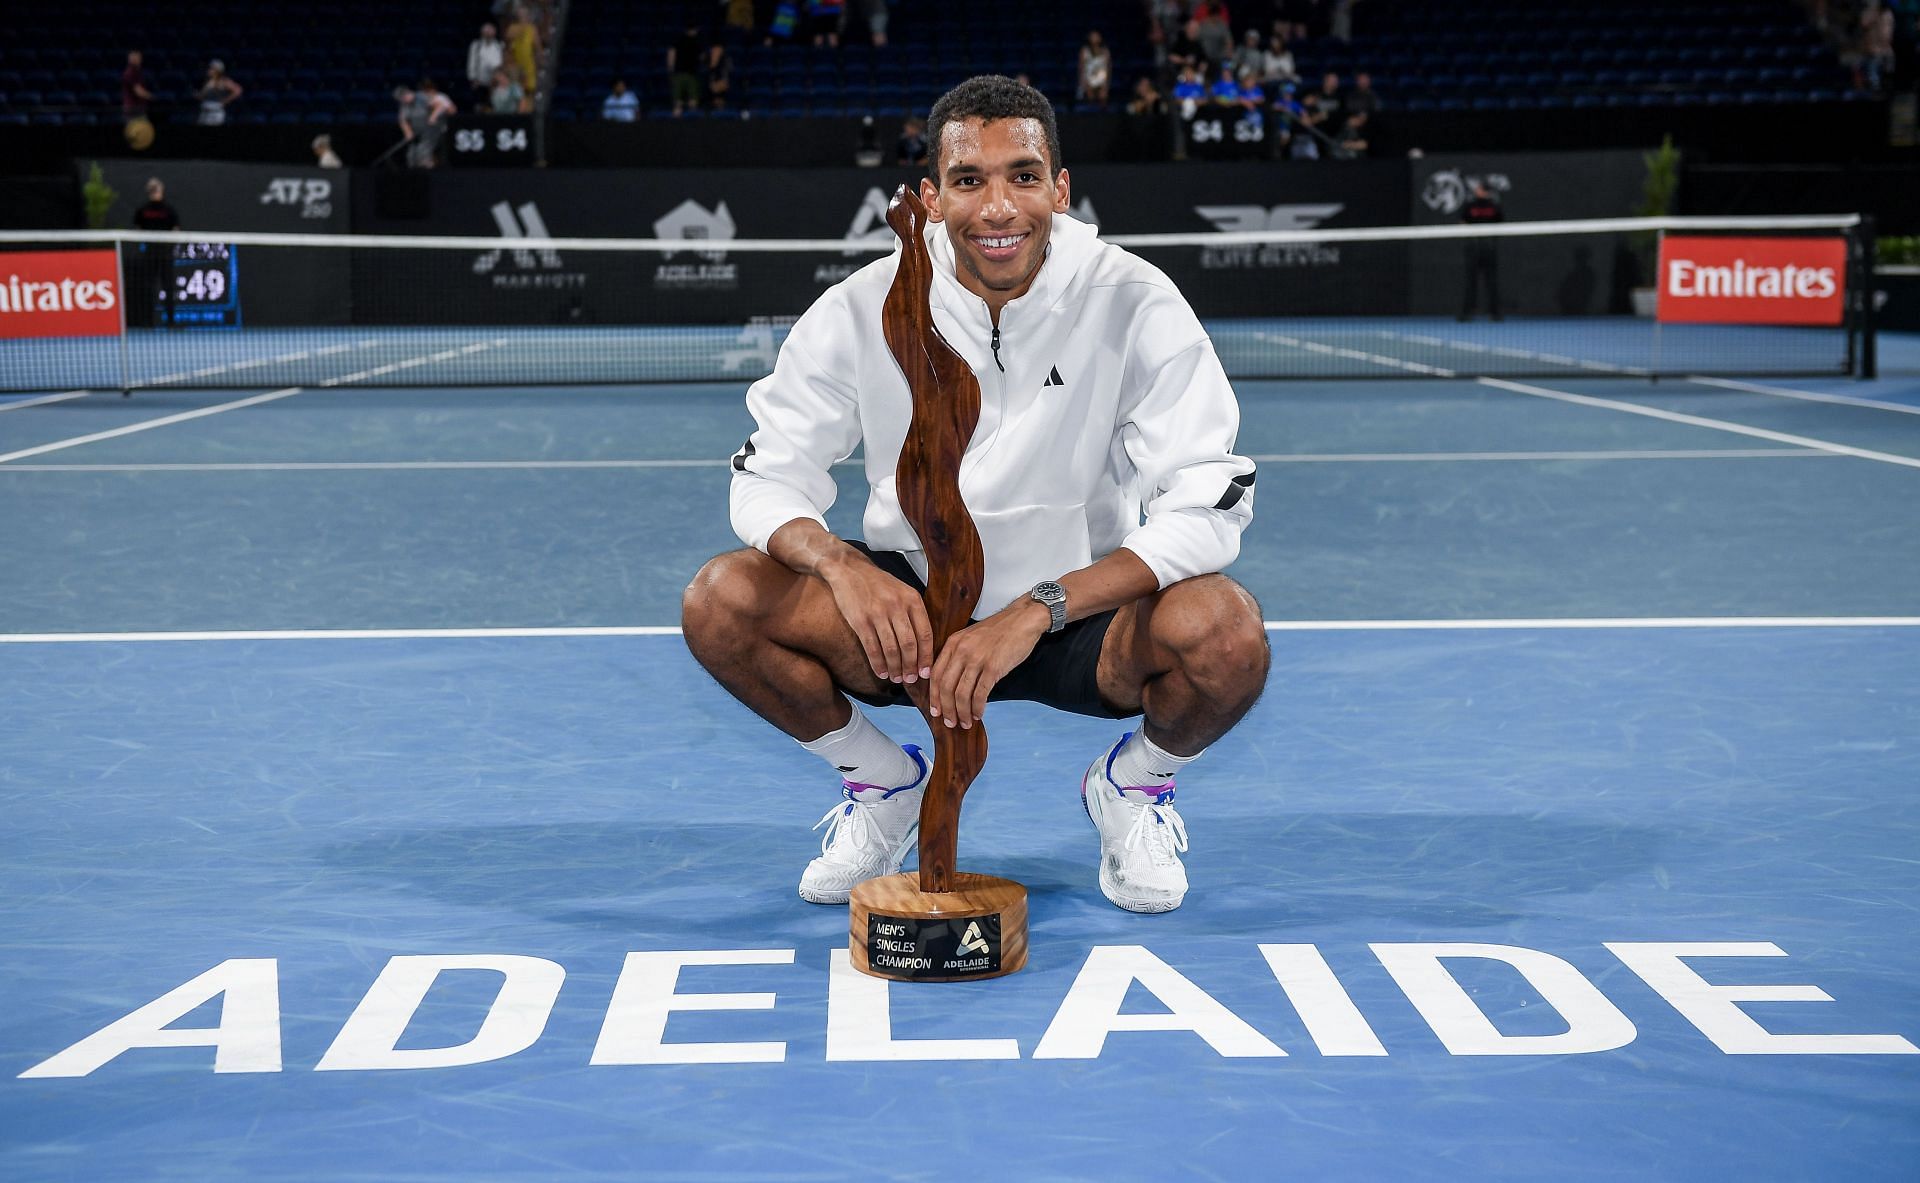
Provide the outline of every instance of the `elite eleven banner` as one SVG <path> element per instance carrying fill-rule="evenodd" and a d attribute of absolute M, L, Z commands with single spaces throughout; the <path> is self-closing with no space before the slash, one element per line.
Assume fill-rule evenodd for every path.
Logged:
<path fill-rule="evenodd" d="M 115 250 L 86 250 L 0 253 L 0 338 L 33 338 L 115 336 L 121 333 L 120 284 Z"/>
<path fill-rule="evenodd" d="M 1846 240 L 1840 237 L 1796 238 L 1745 238 L 1678 236 L 1666 236 L 1660 245 L 1658 317 L 1661 322 L 1738 324 L 1839 325 L 1844 320 Z"/>

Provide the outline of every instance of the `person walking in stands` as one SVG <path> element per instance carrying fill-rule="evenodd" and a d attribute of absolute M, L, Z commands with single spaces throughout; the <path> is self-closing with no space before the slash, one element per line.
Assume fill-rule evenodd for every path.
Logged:
<path fill-rule="evenodd" d="M 668 50 L 666 62 L 669 75 L 673 117 L 681 117 L 687 109 L 697 109 L 700 101 L 701 87 L 699 74 L 703 56 L 701 32 L 698 25 L 689 23 L 682 34 Z"/>
<path fill-rule="evenodd" d="M 1002 76 L 977 76 L 948 91 L 930 110 L 931 166 L 918 186 L 929 211 L 930 315 L 980 381 L 983 425 L 967 448 L 965 498 L 986 558 L 977 618 L 936 652 L 921 592 L 928 562 L 893 488 L 912 405 L 908 384 L 883 335 L 882 308 L 896 275 L 897 256 L 876 260 L 822 294 L 793 327 L 768 375 L 746 393 L 756 428 L 732 461 L 730 518 L 746 548 L 716 556 L 694 577 L 683 597 L 684 638 L 692 654 L 729 693 L 820 760 L 842 783 L 821 851 L 800 876 L 799 895 L 812 903 L 845 904 L 854 885 L 898 870 L 914 836 L 931 762 L 918 747 L 897 745 L 855 704 L 904 705 L 907 683 L 924 682 L 935 727 L 973 728 L 990 700 L 1021 699 L 1100 719 L 1146 717 L 1087 764 L 1078 785 L 1098 840 L 1098 888 L 1116 907 L 1149 914 L 1177 909 L 1189 889 L 1173 778 L 1242 719 L 1264 688 L 1271 655 L 1258 603 L 1224 573 L 1253 514 L 1255 464 L 1234 452 L 1239 416 L 1235 395 L 1203 324 L 1167 275 L 1074 218 L 1053 107 L 1041 92 Z M 835 498 L 834 464 L 860 449 L 868 486 L 864 542 L 829 533 L 823 515 Z M 732 791 L 755 793 L 791 778 L 761 759 Z"/>
<path fill-rule="evenodd" d="M 129 122 L 146 117 L 153 94 L 149 87 L 143 67 L 143 56 L 140 50 L 131 50 L 127 55 L 127 64 L 121 76 L 123 121 Z"/>
<path fill-rule="evenodd" d="M 538 55 L 540 35 L 531 15 L 525 7 L 516 5 L 504 38 L 508 65 L 527 94 L 534 94 L 538 88 Z"/>
<path fill-rule="evenodd" d="M 481 25 L 479 37 L 470 42 L 466 63 L 466 76 L 474 98 L 483 97 L 495 87 L 494 72 L 502 68 L 505 62 L 505 46 L 498 36 L 495 25 L 490 22 Z"/>
<path fill-rule="evenodd" d="M 1458 319 L 1463 322 L 1471 320 L 1475 312 L 1480 277 L 1485 276 L 1490 320 L 1502 320 L 1498 284 L 1497 239 L 1491 238 L 1467 239 L 1465 264 L 1466 270 L 1462 309 Z M 1503 210 L 1483 179 L 1475 178 L 1472 183 L 1470 199 L 1462 207 L 1462 223 L 1478 226 L 1492 225 L 1504 221 Z"/>
<path fill-rule="evenodd" d="M 126 313 L 128 324 L 140 327 L 152 327 L 156 322 L 171 325 L 171 303 L 167 287 L 172 251 L 171 244 L 139 242 L 130 244 L 128 285 L 129 297 Z M 165 183 L 154 176 L 145 183 L 146 202 L 135 210 L 131 220 L 132 228 L 139 231 L 168 232 L 183 229 L 177 212 L 166 200 Z"/>
<path fill-rule="evenodd" d="M 734 66 L 732 57 L 724 41 L 716 36 L 705 52 L 703 66 L 703 80 L 706 104 L 709 110 L 717 112 L 728 110 Z"/>
<path fill-rule="evenodd" d="M 195 93 L 200 105 L 197 122 L 202 126 L 221 126 L 226 122 L 227 108 L 244 93 L 244 88 L 236 81 L 226 74 L 224 63 L 219 59 L 213 59 L 209 63 L 206 79 Z"/>

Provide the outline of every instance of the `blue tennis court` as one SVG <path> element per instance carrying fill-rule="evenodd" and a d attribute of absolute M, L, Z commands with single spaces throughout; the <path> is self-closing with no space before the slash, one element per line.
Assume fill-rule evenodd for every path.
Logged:
<path fill-rule="evenodd" d="M 739 385 L 382 388 L 375 377 L 250 393 L 193 387 L 0 399 L 0 952 L 0 1175 L 10 1179 L 931 1179 L 1404 1178 L 1915 1178 L 1920 1162 L 1920 513 L 1920 340 L 1884 337 L 1881 380 L 1562 377 L 1241 383 L 1241 450 L 1261 463 L 1260 510 L 1234 574 L 1261 599 L 1275 656 L 1266 696 L 1245 723 L 1181 776 L 1194 891 L 1176 913 L 1134 916 L 1101 898 L 1077 778 L 1118 726 L 1009 703 L 988 712 L 993 754 L 962 815 L 961 866 L 1021 880 L 1032 894 L 1032 962 L 1016 976 L 963 986 L 881 984 L 846 969 L 846 914 L 794 895 L 833 789 L 813 759 L 732 702 L 690 659 L 676 631 L 680 588 L 707 557 L 728 547 L 725 460 L 749 430 Z M 847 466 L 830 525 L 857 532 L 862 478 Z M 873 712 L 910 742 L 917 715 Z"/>

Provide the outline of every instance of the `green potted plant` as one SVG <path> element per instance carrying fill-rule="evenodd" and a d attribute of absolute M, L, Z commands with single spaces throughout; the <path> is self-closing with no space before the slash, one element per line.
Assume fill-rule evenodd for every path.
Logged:
<path fill-rule="evenodd" d="M 97 161 L 92 163 L 87 178 L 82 187 L 83 206 L 87 228 L 97 230 L 106 229 L 109 212 L 118 195 L 116 191 L 106 183 L 101 166 Z"/>
<path fill-rule="evenodd" d="M 1643 217 L 1665 217 L 1671 215 L 1679 184 L 1681 156 L 1670 135 L 1664 136 L 1659 149 L 1643 155 L 1646 171 L 1642 200 L 1636 214 Z M 1631 295 L 1634 314 L 1648 318 L 1654 315 L 1657 307 L 1657 266 L 1658 234 L 1653 232 L 1636 233 L 1634 253 L 1641 261 L 1640 274 L 1650 281 L 1634 288 Z"/>

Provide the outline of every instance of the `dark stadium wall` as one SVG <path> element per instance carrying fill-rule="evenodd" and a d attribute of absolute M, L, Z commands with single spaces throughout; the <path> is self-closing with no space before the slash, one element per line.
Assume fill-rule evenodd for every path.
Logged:
<path fill-rule="evenodd" d="M 295 166 L 198 161 L 104 159 L 98 161 L 105 182 L 116 194 L 103 223 L 108 228 L 130 228 L 135 209 L 145 202 L 145 181 L 156 177 L 166 184 L 166 201 L 175 208 L 184 230 L 325 234 L 346 234 L 351 228 L 353 174 L 347 171 Z M 242 249 L 238 262 L 245 274 L 243 314 L 247 323 L 260 325 L 345 323 L 350 259 L 344 250 L 304 249 L 295 266 L 291 251 Z M 75 160 L 75 178 L 83 183 L 96 160 Z M 254 259 L 268 265 L 248 266 Z"/>
<path fill-rule="evenodd" d="M 1481 181 L 1500 202 L 1508 222 L 1619 217 L 1638 213 L 1647 169 L 1638 150 L 1601 150 L 1579 152 L 1432 154 L 1410 161 L 1412 199 L 1408 221 L 1416 225 L 1456 224 L 1475 183 Z M 1503 302 L 1515 309 L 1575 316 L 1627 311 L 1639 268 L 1627 235 L 1613 234 L 1533 239 L 1497 248 Z M 1412 267 L 1410 301 L 1415 314 L 1445 314 L 1457 310 L 1462 299 L 1456 247 L 1419 249 L 1445 257 L 1425 261 L 1442 264 Z"/>
<path fill-rule="evenodd" d="M 408 178 L 380 174 L 354 189 L 356 232 L 497 236 L 501 250 L 385 256 L 371 252 L 355 268 L 356 299 L 372 299 L 397 283 L 430 284 L 444 298 L 420 302 L 406 314 L 425 322 L 453 315 L 485 322 L 738 322 L 743 307 L 758 315 L 798 315 L 819 291 L 875 257 L 873 251 L 841 250 L 798 256 L 726 252 L 725 241 L 734 238 L 802 238 L 892 244 L 884 209 L 895 187 L 922 175 L 912 169 L 471 170 Z M 1188 165 L 1173 186 L 1164 167 L 1091 164 L 1072 170 L 1074 213 L 1109 233 L 1289 229 L 1402 224 L 1410 201 L 1404 161 L 1368 161 L 1317 170 L 1283 170 L 1260 164 Z M 1405 306 L 1405 268 L 1396 248 L 1310 247 L 1219 248 L 1181 254 L 1144 251 L 1182 284 L 1202 315 L 1393 312 Z M 574 251 L 543 254 L 513 250 L 514 239 L 539 236 L 685 238 L 696 246 L 636 269 L 630 260 Z"/>

